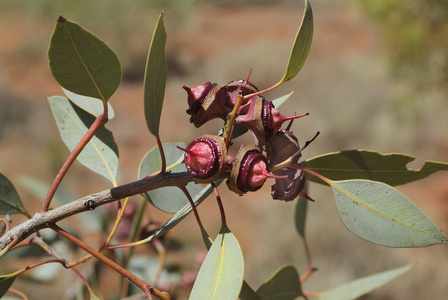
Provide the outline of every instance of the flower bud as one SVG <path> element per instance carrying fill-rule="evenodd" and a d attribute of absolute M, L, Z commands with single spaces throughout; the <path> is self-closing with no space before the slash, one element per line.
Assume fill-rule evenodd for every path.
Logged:
<path fill-rule="evenodd" d="M 213 181 L 222 176 L 225 171 L 225 165 L 227 158 L 227 150 L 224 139 L 223 137 L 211 135 L 204 135 L 194 140 L 188 145 L 186 149 L 180 149 L 185 151 L 184 158 L 184 162 L 189 173 L 193 176 L 200 179 L 206 179 Z"/>

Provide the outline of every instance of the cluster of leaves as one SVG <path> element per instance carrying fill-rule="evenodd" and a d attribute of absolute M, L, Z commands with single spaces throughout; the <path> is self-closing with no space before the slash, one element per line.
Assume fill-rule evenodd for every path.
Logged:
<path fill-rule="evenodd" d="M 53 258 L 0 277 L 0 297 L 8 291 L 18 275 L 43 264 L 57 262 L 74 271 L 84 283 L 93 299 L 97 297 L 87 281 L 74 267 L 79 263 L 95 257 L 138 286 L 150 298 L 168 299 L 167 294 L 151 286 L 100 252 L 106 250 L 136 246 L 155 241 L 177 225 L 191 212 L 195 213 L 208 253 L 201 266 L 191 292 L 190 299 L 290 299 L 313 296 L 323 299 L 354 299 L 386 283 L 409 270 L 411 265 L 367 277 L 324 292 L 314 293 L 302 291 L 302 283 L 315 271 L 308 256 L 308 269 L 301 275 L 293 265 L 283 266 L 255 291 L 244 280 L 244 259 L 237 239 L 227 226 L 217 188 L 224 178 L 203 186 L 194 182 L 185 169 L 182 152 L 177 146 L 186 147 L 183 143 L 163 144 L 158 133 L 164 96 L 167 67 L 165 56 L 166 33 L 162 13 L 156 25 L 148 54 L 144 83 L 144 112 L 149 132 L 155 137 L 158 146 L 148 152 L 141 161 L 137 184 L 154 178 L 163 183 L 157 188 L 139 192 L 129 192 L 127 196 L 142 193 L 145 199 L 160 210 L 173 214 L 170 220 L 155 230 L 148 232 L 137 242 L 138 232 L 142 228 L 141 216 L 136 216 L 134 233 L 126 244 L 115 246 L 110 244 L 123 217 L 130 198 L 117 202 L 119 212 L 113 229 L 101 249 L 95 250 L 57 226 L 56 222 L 72 215 L 61 215 L 51 223 L 45 225 L 86 251 L 91 255 L 72 263 L 67 262 L 48 244 L 38 238 L 25 239 L 32 233 L 43 228 L 32 228 L 20 238 L 16 235 L 8 236 L 13 230 L 7 217 L 1 219 L 0 258 L 23 240 L 37 244 L 53 255 Z M 109 180 L 117 189 L 118 149 L 111 132 L 104 128 L 104 124 L 114 116 L 109 100 L 120 84 L 122 75 L 120 61 L 112 49 L 100 39 L 77 24 L 59 17 L 50 43 L 49 54 L 50 68 L 54 77 L 64 90 L 65 96 L 49 97 L 49 103 L 64 142 L 72 152 L 51 187 L 36 217 L 32 217 L 24 207 L 13 185 L 4 175 L 0 175 L 0 215 L 23 214 L 31 219 L 47 215 L 53 197 L 62 179 L 75 159 L 88 168 Z M 307 175 L 309 181 L 330 186 L 342 221 L 352 233 L 373 243 L 390 247 L 421 247 L 448 242 L 448 238 L 418 207 L 393 187 L 402 184 L 422 179 L 438 171 L 448 171 L 448 164 L 429 161 L 419 170 L 409 170 L 405 166 L 415 158 L 402 154 L 382 154 L 372 151 L 353 150 L 326 154 L 300 162 L 299 166 Z M 274 87 L 289 81 L 298 73 L 305 62 L 311 44 L 313 23 L 312 12 L 309 2 L 305 0 L 305 11 L 291 53 L 284 76 Z M 214 191 L 216 195 L 223 220 L 222 229 L 215 239 L 210 238 L 201 223 L 196 207 Z M 300 197 L 296 201 L 294 223 L 308 253 L 305 230 L 308 199 Z M 84 210 L 96 209 L 92 197 L 83 202 Z M 177 175 L 179 180 L 173 182 L 171 178 Z M 64 206 L 76 205 L 77 200 Z M 280 103 L 286 98 L 281 98 L 274 103 Z"/>

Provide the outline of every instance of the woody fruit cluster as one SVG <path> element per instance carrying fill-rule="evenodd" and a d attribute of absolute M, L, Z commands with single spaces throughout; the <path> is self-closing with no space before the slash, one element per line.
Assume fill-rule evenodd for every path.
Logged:
<path fill-rule="evenodd" d="M 305 192 L 305 183 L 306 179 L 298 164 L 303 148 L 300 148 L 298 140 L 290 130 L 293 120 L 309 114 L 285 117 L 277 110 L 272 102 L 267 100 L 261 95 L 257 87 L 247 80 L 233 80 L 224 86 L 209 82 L 192 88 L 184 86 L 188 96 L 188 108 L 187 113 L 191 116 L 190 121 L 198 128 L 210 120 L 218 118 L 224 120 L 226 127 L 221 135 L 206 134 L 192 141 L 185 150 L 184 162 L 191 175 L 199 179 L 207 179 L 211 182 L 223 177 L 227 178 L 227 184 L 229 189 L 238 194 L 243 194 L 261 189 L 267 178 L 272 178 L 276 180 L 271 189 L 272 199 L 290 201 L 301 195 L 308 197 Z M 237 126 L 251 132 L 254 138 L 254 144 L 241 145 L 236 155 L 230 157 L 227 152 L 232 145 L 232 131 Z M 281 127 L 287 120 L 289 123 L 285 129 Z"/>

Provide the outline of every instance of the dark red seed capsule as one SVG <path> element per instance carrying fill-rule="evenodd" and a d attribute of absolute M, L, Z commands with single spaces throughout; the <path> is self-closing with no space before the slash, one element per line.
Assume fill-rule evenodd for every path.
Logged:
<path fill-rule="evenodd" d="M 260 190 L 267 178 L 284 178 L 284 176 L 277 176 L 268 173 L 268 161 L 265 155 L 262 154 L 257 146 L 253 145 L 244 145 L 239 151 L 232 163 L 232 170 L 229 178 L 227 182 L 228 188 L 238 194 L 243 194 L 252 191 Z"/>
<path fill-rule="evenodd" d="M 224 165 L 227 158 L 227 152 L 224 140 L 222 137 L 210 135 L 204 135 L 194 140 L 188 145 L 186 149 L 181 149 L 185 151 L 184 160 L 185 165 L 188 171 L 191 175 L 200 179 L 210 179 L 219 178 L 225 170 Z"/>

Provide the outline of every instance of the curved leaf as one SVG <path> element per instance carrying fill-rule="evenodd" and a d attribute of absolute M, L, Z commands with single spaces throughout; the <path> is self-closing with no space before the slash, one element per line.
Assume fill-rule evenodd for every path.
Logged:
<path fill-rule="evenodd" d="M 189 201 L 183 192 L 178 187 L 172 186 L 174 187 L 164 187 L 149 191 L 143 194 L 143 195 L 149 202 L 162 211 L 169 213 L 177 213 L 184 205 L 189 205 Z M 156 172 L 160 171 L 161 167 L 161 159 L 158 147 L 154 147 L 145 155 L 140 164 L 138 178 L 141 179 Z M 163 150 L 165 154 L 167 165 L 175 164 L 179 159 L 183 157 L 184 152 L 176 147 L 179 146 L 184 148 L 187 146 L 183 143 L 173 143 L 171 144 L 167 143 L 163 145 Z M 190 194 L 190 195 L 194 195 L 200 192 L 202 188 L 201 185 L 190 182 L 186 187 Z M 170 170 L 174 172 L 185 172 L 186 168 L 184 164 L 180 164 Z"/>
<path fill-rule="evenodd" d="M 26 210 L 22 203 L 18 194 L 13 184 L 9 181 L 7 177 L 0 172 L 0 214 L 26 214 Z"/>
<path fill-rule="evenodd" d="M 331 180 L 366 179 L 382 182 L 394 186 L 405 184 L 425 178 L 438 171 L 448 171 L 448 163 L 428 161 L 418 170 L 406 169 L 406 165 L 415 159 L 415 157 L 399 153 L 381 154 L 377 152 L 364 150 L 349 150 L 325 154 L 312 158 L 303 163 L 305 167 L 318 173 Z M 310 181 L 323 184 L 323 182 L 312 175 L 307 176 Z"/>
<path fill-rule="evenodd" d="M 407 272 L 414 266 L 412 265 L 408 265 L 406 266 L 390 270 L 365 277 L 356 280 L 351 282 L 318 294 L 318 299 L 323 300 L 348 300 L 355 299 L 372 291 L 384 285 Z"/>
<path fill-rule="evenodd" d="M 55 26 L 51 39 L 48 53 L 50 68 L 53 76 L 60 85 L 71 92 L 107 101 L 117 89 L 121 81 L 122 75 L 121 63 L 113 50 L 99 38 L 76 23 L 67 20 L 60 16 Z"/>
<path fill-rule="evenodd" d="M 96 117 L 97 117 L 103 114 L 104 110 L 102 101 L 99 99 L 80 95 L 71 92 L 63 88 L 62 89 L 66 96 L 76 105 L 87 112 Z M 108 120 L 114 119 L 114 111 L 112 107 L 109 102 L 107 103 L 108 109 Z"/>
<path fill-rule="evenodd" d="M 97 133 L 79 155 L 77 159 L 82 164 L 91 170 L 108 179 L 115 185 L 118 168 L 118 148 L 114 140 L 112 133 L 103 127 Z M 67 147 L 72 151 L 85 134 L 95 119 L 92 115 L 72 104 L 70 100 L 64 97 L 58 96 L 48 98 L 53 115 L 55 119 L 62 138 Z"/>
<path fill-rule="evenodd" d="M 310 201 L 305 198 L 300 196 L 297 200 L 297 203 L 296 203 L 294 216 L 296 228 L 297 231 L 302 238 L 305 238 L 305 225 L 308 202 L 308 201 Z"/>
<path fill-rule="evenodd" d="M 200 269 L 190 295 L 189 299 L 232 300 L 238 299 L 243 281 L 244 271 L 244 262 L 241 249 L 237 240 L 230 231 L 226 229 L 218 235 L 210 249 Z"/>
<path fill-rule="evenodd" d="M 291 265 L 285 265 L 278 270 L 257 290 L 257 294 L 261 297 L 262 300 L 293 300 L 302 295 L 301 283 L 300 280 L 299 275 L 295 267 Z"/>
<path fill-rule="evenodd" d="M 293 44 L 290 55 L 286 70 L 279 84 L 283 84 L 296 76 L 303 66 L 308 56 L 310 49 L 312 41 L 313 33 L 313 16 L 311 7 L 309 1 L 305 0 L 305 8 L 301 24 L 298 31 Z"/>
<path fill-rule="evenodd" d="M 390 186 L 383 183 L 365 180 L 350 180 L 346 181 L 335 181 L 330 183 L 333 190 L 334 196 L 339 214 L 346 227 L 354 234 L 369 241 L 380 245 L 392 247 L 422 247 L 437 244 L 446 243 L 448 238 L 434 223 L 431 219 L 412 202 L 397 190 Z"/>
<path fill-rule="evenodd" d="M 151 236 L 147 239 L 151 240 L 157 238 L 161 236 L 173 228 L 191 212 L 192 208 L 189 203 L 184 206 L 174 215 L 160 228 Z M 213 189 L 210 184 L 209 184 L 193 197 L 193 201 L 196 207 L 212 193 Z M 223 179 L 219 179 L 215 182 L 215 186 L 219 186 L 222 183 Z"/>
<path fill-rule="evenodd" d="M 15 275 L 14 277 L 0 278 L 0 298 L 2 298 L 7 292 L 14 282 L 16 277 Z"/>
<path fill-rule="evenodd" d="M 165 90 L 167 67 L 167 62 L 165 56 L 165 46 L 167 38 L 163 18 L 164 13 L 161 13 L 154 31 L 148 54 L 144 79 L 144 109 L 147 126 L 150 132 L 157 137 L 159 136 L 159 125 Z"/>

